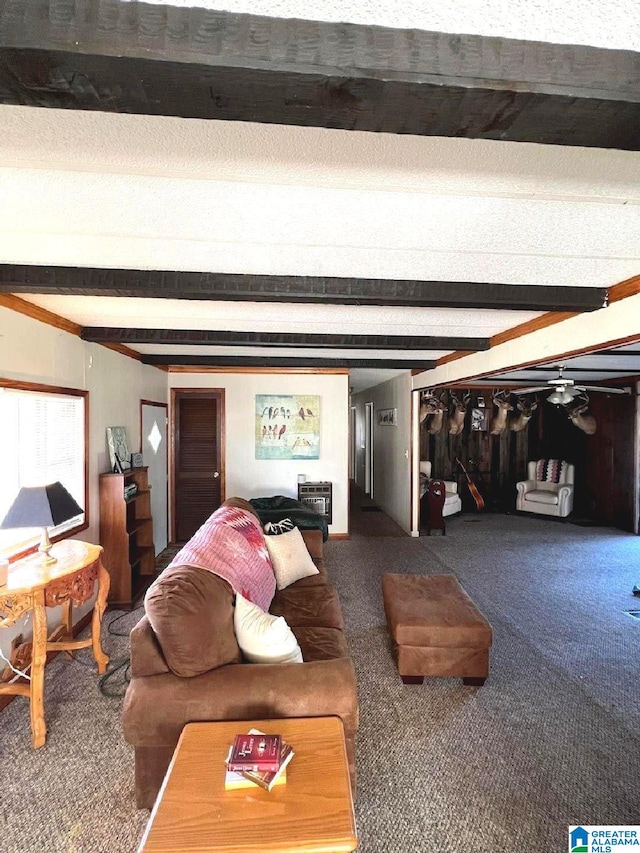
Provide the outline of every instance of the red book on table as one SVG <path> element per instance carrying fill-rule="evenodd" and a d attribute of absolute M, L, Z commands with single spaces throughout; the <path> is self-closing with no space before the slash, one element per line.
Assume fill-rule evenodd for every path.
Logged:
<path fill-rule="evenodd" d="M 280 769 L 281 755 L 281 735 L 253 734 L 239 734 L 235 736 L 228 764 L 228 769 L 235 772 L 251 771 L 258 772 L 276 772 Z"/>

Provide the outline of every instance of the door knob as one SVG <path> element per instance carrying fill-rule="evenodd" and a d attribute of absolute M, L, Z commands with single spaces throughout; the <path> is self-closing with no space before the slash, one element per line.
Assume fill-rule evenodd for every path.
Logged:
<path fill-rule="evenodd" d="M 219 472 L 215 471 L 213 475 L 214 479 L 220 478 L 219 477 Z"/>

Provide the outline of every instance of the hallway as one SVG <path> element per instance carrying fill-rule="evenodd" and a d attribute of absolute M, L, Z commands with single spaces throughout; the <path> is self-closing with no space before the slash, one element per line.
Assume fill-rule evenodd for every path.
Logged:
<path fill-rule="evenodd" d="M 375 502 L 371 500 L 355 482 L 351 480 L 350 485 L 349 520 L 349 531 L 350 537 L 378 538 L 393 538 L 406 537 L 407 535 Z"/>

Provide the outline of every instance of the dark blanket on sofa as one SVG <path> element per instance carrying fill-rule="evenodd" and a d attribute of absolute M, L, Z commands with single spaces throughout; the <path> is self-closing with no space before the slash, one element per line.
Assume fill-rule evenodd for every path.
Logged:
<path fill-rule="evenodd" d="M 278 496 L 253 498 L 249 501 L 260 518 L 263 525 L 269 522 L 277 522 L 289 517 L 299 529 L 321 529 L 324 543 L 328 540 L 328 526 L 325 519 L 303 504 L 295 499 L 279 495 Z"/>

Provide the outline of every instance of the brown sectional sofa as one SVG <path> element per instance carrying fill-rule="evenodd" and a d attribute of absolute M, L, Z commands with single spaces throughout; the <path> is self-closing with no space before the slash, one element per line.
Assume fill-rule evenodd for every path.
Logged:
<path fill-rule="evenodd" d="M 355 674 L 347 652 L 341 608 L 335 588 L 329 584 L 324 562 L 321 530 L 301 531 L 319 574 L 302 579 L 276 593 L 269 612 L 286 617 L 302 650 L 304 664 L 243 664 L 233 627 L 234 592 L 225 580 L 205 570 L 189 566 L 176 566 L 163 572 L 147 593 L 144 616 L 131 632 L 131 680 L 124 700 L 123 723 L 125 739 L 134 746 L 136 800 L 139 808 L 152 808 L 183 726 L 190 722 L 338 715 L 343 721 L 352 784 L 355 788 L 355 735 L 359 724 Z M 248 502 L 234 497 L 225 503 L 255 513 Z"/>

